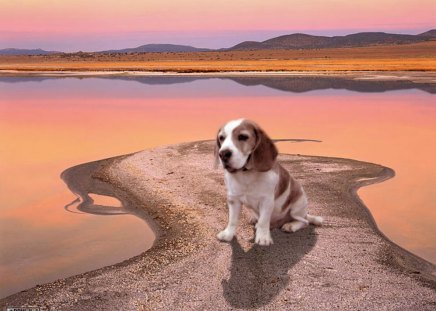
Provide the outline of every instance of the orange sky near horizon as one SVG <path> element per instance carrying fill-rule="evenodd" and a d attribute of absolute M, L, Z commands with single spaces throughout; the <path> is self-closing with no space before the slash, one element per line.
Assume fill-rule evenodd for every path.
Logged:
<path fill-rule="evenodd" d="M 217 43 L 225 44 L 225 39 L 221 38 L 227 34 L 234 40 L 245 40 L 244 36 L 254 32 L 264 32 L 264 36 L 274 32 L 292 33 L 301 31 L 312 33 L 333 34 L 363 31 L 385 31 L 409 33 L 415 33 L 433 28 L 435 24 L 436 0 L 370 0 L 358 2 L 343 0 L 315 0 L 301 1 L 277 0 L 273 1 L 245 0 L 232 1 L 186 0 L 173 1 L 165 0 L 131 0 L 127 1 L 103 0 L 88 1 L 84 0 L 68 1 L 42 0 L 0 0 L 0 48 L 4 48 L 6 43 L 20 42 L 24 40 L 28 42 L 58 41 L 66 40 L 72 37 L 76 40 L 102 37 L 120 39 L 139 37 L 155 41 L 163 37 L 166 41 L 172 37 L 164 35 L 169 33 L 176 39 L 180 36 L 188 40 L 211 33 L 209 40 L 214 40 L 214 36 L 221 36 Z M 232 32 L 240 32 L 240 38 L 230 36 Z M 204 39 L 206 46 L 208 41 Z"/>

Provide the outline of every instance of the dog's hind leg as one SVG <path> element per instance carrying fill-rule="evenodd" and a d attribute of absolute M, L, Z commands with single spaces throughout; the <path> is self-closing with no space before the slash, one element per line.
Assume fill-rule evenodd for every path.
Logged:
<path fill-rule="evenodd" d="M 281 230 L 285 232 L 295 232 L 307 226 L 306 224 L 300 221 L 294 221 L 284 224 L 281 228 Z"/>
<path fill-rule="evenodd" d="M 318 225 L 316 226 L 321 226 L 323 222 L 323 218 L 320 216 L 315 216 L 307 214 L 306 218 L 309 222 L 311 224 Z"/>
<path fill-rule="evenodd" d="M 290 209 L 290 215 L 292 219 L 292 221 L 284 224 L 281 228 L 282 231 L 289 232 L 295 232 L 309 225 L 309 221 L 306 219 L 307 213 L 307 203 L 308 205 L 307 199 L 305 195 L 303 195 L 294 203 L 293 203 Z"/>

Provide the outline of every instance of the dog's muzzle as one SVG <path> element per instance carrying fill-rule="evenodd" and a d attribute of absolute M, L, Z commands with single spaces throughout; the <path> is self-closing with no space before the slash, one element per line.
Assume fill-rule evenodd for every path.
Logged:
<path fill-rule="evenodd" d="M 219 152 L 219 156 L 222 162 L 223 166 L 228 172 L 233 173 L 237 171 L 238 170 L 230 166 L 229 162 L 232 155 L 232 151 L 228 149 L 224 149 Z"/>
<path fill-rule="evenodd" d="M 232 151 L 228 149 L 224 149 L 219 152 L 219 156 L 223 163 L 227 163 L 230 159 L 232 155 Z"/>
<path fill-rule="evenodd" d="M 247 170 L 246 166 L 251 157 L 251 153 L 248 157 L 247 160 L 244 165 L 240 168 L 235 168 L 230 165 L 230 159 L 232 155 L 232 151 L 227 149 L 225 149 L 219 152 L 219 156 L 222 162 L 224 168 L 230 173 L 235 173 L 239 171 L 247 171 L 248 169 Z"/>

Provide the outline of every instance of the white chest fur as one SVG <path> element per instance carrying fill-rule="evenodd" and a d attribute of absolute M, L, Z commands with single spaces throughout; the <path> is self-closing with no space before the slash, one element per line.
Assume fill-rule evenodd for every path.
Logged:
<path fill-rule="evenodd" d="M 258 208 L 259 202 L 274 195 L 274 191 L 279 179 L 279 175 L 272 170 L 265 172 L 242 171 L 234 173 L 225 172 L 225 183 L 227 187 L 227 194 L 229 199 L 233 200 L 237 200 L 248 207 L 257 210 Z"/>

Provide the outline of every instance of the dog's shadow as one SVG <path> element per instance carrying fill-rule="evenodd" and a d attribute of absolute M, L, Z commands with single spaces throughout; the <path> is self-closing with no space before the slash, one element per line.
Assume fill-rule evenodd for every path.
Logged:
<path fill-rule="evenodd" d="M 317 239 L 313 225 L 309 227 L 292 234 L 282 232 L 274 229 L 271 233 L 275 244 L 268 247 L 263 247 L 256 244 L 251 247 L 248 251 L 244 251 L 236 238 L 230 243 L 232 250 L 232 257 L 229 280 L 222 280 L 223 293 L 225 298 L 230 305 L 235 308 L 250 309 L 264 306 L 274 299 L 274 297 L 287 287 L 292 276 L 287 272 L 297 263 L 314 247 Z"/>

